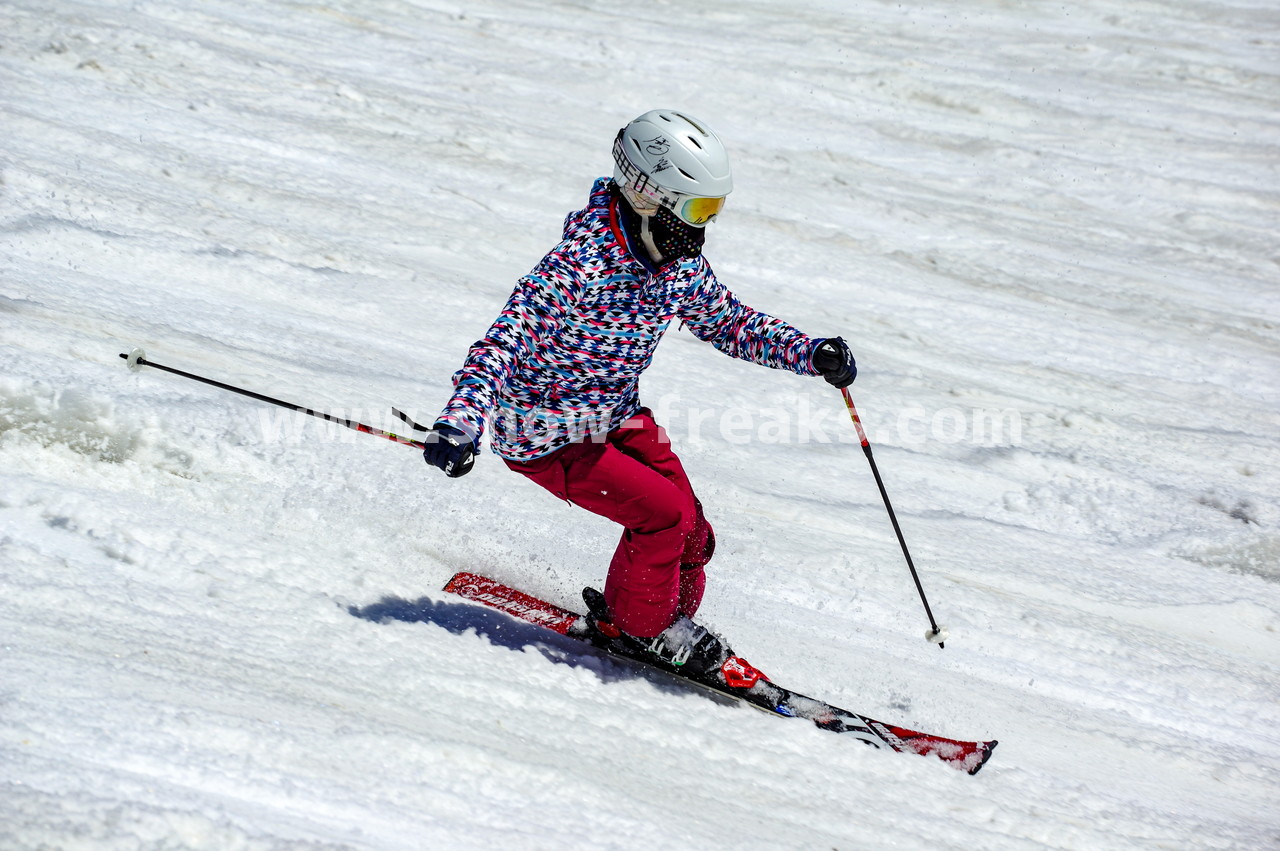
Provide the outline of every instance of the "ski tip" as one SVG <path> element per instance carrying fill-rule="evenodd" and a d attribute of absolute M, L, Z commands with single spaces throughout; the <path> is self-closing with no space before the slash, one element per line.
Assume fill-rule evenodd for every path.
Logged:
<path fill-rule="evenodd" d="M 871 727 L 896 751 L 913 753 L 923 756 L 932 756 L 970 775 L 976 774 L 988 761 L 998 741 L 976 741 L 952 739 L 923 733 L 905 728 L 869 721 Z"/>
<path fill-rule="evenodd" d="M 989 760 L 995 748 L 999 744 L 998 740 L 992 740 L 990 741 L 981 743 L 981 746 L 977 753 L 979 757 L 976 762 L 967 772 L 970 776 L 976 775 Z"/>

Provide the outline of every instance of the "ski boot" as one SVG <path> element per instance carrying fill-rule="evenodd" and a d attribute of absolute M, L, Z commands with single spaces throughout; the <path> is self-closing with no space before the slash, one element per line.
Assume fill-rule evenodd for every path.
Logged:
<path fill-rule="evenodd" d="M 724 668 L 732 661 L 745 662 L 734 656 L 731 648 L 716 635 L 684 615 L 678 616 L 675 622 L 660 634 L 651 638 L 636 637 L 624 632 L 614 625 L 602 593 L 592 588 L 584 588 L 583 597 L 587 607 L 592 642 L 606 651 L 641 661 L 695 680 L 726 682 Z"/>

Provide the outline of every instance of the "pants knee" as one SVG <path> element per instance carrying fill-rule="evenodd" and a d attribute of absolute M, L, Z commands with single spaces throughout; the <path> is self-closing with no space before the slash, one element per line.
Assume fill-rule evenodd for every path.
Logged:
<path fill-rule="evenodd" d="M 634 533 L 658 535 L 668 533 L 674 538 L 685 542 L 693 534 L 698 524 L 699 514 L 692 501 L 681 496 L 675 499 L 664 499 L 660 504 L 653 506 L 643 521 L 629 530 Z"/>
<path fill-rule="evenodd" d="M 694 496 L 693 501 L 694 515 L 685 538 L 685 545 L 682 553 L 681 564 L 685 569 L 701 568 L 709 562 L 715 550 L 715 539 L 714 530 L 705 518 L 700 501 Z"/>

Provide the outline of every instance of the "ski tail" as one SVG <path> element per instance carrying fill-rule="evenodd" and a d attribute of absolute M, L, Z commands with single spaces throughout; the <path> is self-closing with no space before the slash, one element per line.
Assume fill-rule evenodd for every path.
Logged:
<path fill-rule="evenodd" d="M 540 599 L 483 576 L 467 572 L 459 572 L 452 577 L 443 590 L 498 610 L 524 621 L 550 629 L 562 635 L 568 635 L 575 622 L 579 621 L 581 616 L 564 608 Z"/>

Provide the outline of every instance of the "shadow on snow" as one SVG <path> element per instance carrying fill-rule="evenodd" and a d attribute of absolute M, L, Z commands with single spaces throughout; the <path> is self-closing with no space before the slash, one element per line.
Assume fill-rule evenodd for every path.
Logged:
<path fill-rule="evenodd" d="M 400 622 L 433 624 L 458 635 L 472 632 L 496 646 L 514 650 L 535 650 L 552 663 L 590 670 L 603 682 L 645 680 L 666 693 L 698 693 L 723 704 L 734 704 L 734 700 L 644 664 L 612 656 L 585 643 L 536 625 L 524 623 L 499 612 L 466 603 L 434 600 L 428 597 L 411 600 L 393 596 L 386 596 L 377 602 L 364 606 L 350 606 L 347 611 L 356 617 L 377 623 Z"/>

